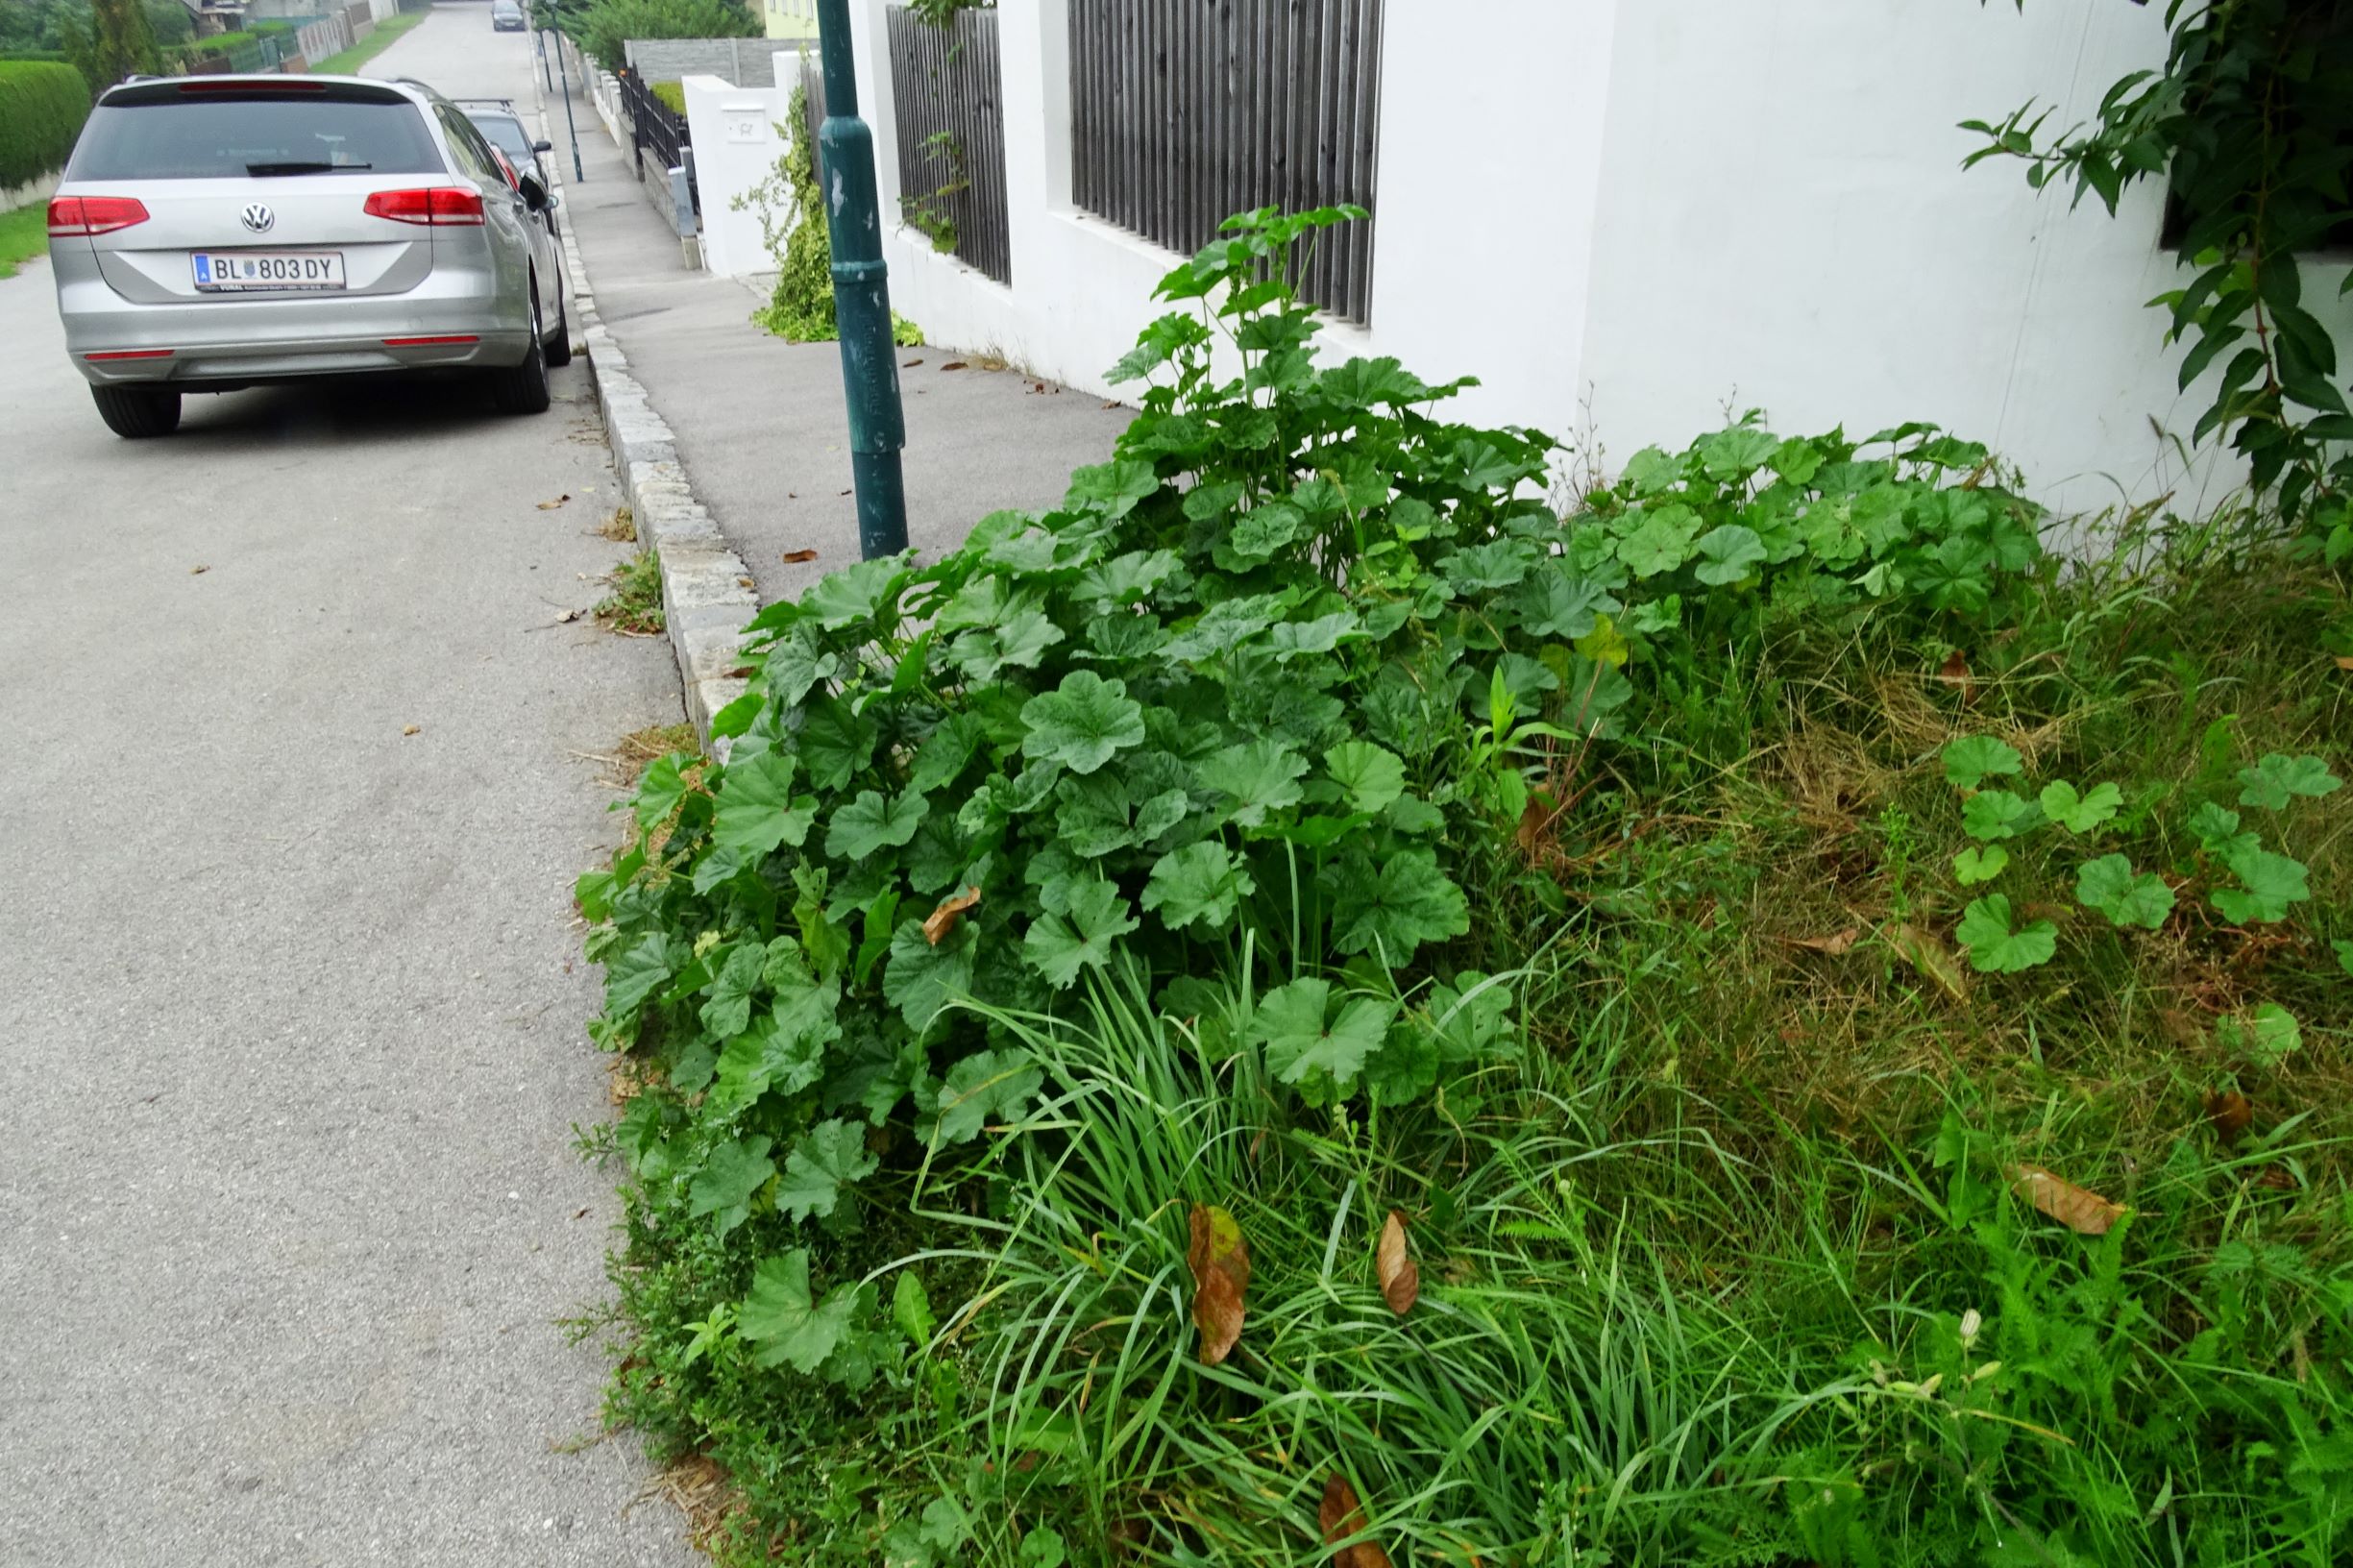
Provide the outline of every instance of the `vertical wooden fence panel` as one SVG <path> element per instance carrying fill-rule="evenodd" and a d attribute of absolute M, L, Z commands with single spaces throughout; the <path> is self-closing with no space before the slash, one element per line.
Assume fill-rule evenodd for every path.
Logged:
<path fill-rule="evenodd" d="M 1000 61 L 995 12 L 988 10 L 956 12 L 951 27 L 933 27 L 900 6 L 888 12 L 888 43 L 892 62 L 893 105 L 903 215 L 952 240 L 949 251 L 1000 284 L 1011 282 L 1010 233 L 1006 202 Z"/>
<path fill-rule="evenodd" d="M 1226 215 L 1268 205 L 1291 210 L 1346 203 L 1375 209 L 1383 0 L 1069 0 L 1072 193 L 1079 207 L 1188 256 L 1213 237 Z M 1324 232 L 1299 279 L 1305 298 L 1360 323 L 1369 317 L 1374 226 L 1369 220 Z"/>

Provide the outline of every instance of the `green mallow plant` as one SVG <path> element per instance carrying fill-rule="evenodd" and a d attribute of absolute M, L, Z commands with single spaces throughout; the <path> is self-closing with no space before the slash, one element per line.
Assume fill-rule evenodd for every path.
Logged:
<path fill-rule="evenodd" d="M 1180 308 L 1150 325 L 1115 375 L 1140 385 L 1140 411 L 1108 463 L 1078 471 L 1060 509 L 992 514 L 941 561 L 890 557 L 842 569 L 751 623 L 749 691 L 715 719 L 724 762 L 681 753 L 650 767 L 635 796 L 631 846 L 576 889 L 607 984 L 597 1039 L 637 1052 L 656 1084 L 632 1104 L 614 1139 L 653 1206 L 725 1234 L 754 1215 L 836 1227 L 855 1220 L 850 1194 L 897 1150 L 924 1164 L 1033 1115 L 1044 1084 L 1027 1047 L 997 1019 L 1066 1012 L 1117 962 L 1142 968 L 1171 1004 L 1198 1011 L 1185 986 L 1250 968 L 1258 1000 L 1236 1027 L 1297 1103 L 1399 1105 L 1495 1063 L 1513 1038 L 1511 987 L 1479 965 L 1483 943 L 1470 891 L 1526 884 L 1565 902 L 1515 841 L 1530 813 L 1561 814 L 1560 762 L 1639 726 L 1675 662 L 1777 603 L 1880 604 L 1925 621 L 1984 616 L 2038 556 L 2029 509 L 1982 482 L 1983 453 L 1914 426 L 1883 435 L 1876 458 L 1838 435 L 1788 443 L 1746 424 L 1682 454 L 1642 453 L 1623 485 L 1565 523 L 1546 503 L 1548 436 L 1443 419 L 1465 380 L 1427 383 L 1389 357 L 1315 363 L 1316 318 L 1289 287 L 1294 252 L 1352 210 L 1244 214 L 1159 287 Z M 851 1329 L 875 1304 L 815 1293 L 792 1255 L 769 1259 L 737 1325 L 777 1360 L 846 1380 L 873 1360 Z"/>
<path fill-rule="evenodd" d="M 2031 797 L 2007 785 L 2024 775 L 2024 760 L 2017 748 L 1994 736 L 1974 735 L 1952 740 L 1941 753 L 1946 779 L 1963 793 L 1962 830 L 1975 843 L 1958 851 L 1951 862 L 1955 879 L 1964 888 L 1994 881 L 2011 864 L 2010 844 L 2051 829 L 2087 845 L 2114 827 L 2126 800 L 2120 785 L 2105 780 L 2083 788 L 2061 778 L 2046 782 Z M 2304 864 L 2265 848 L 2257 832 L 2243 828 L 2241 813 L 2209 799 L 2188 814 L 2182 825 L 2199 847 L 2197 873 L 2209 885 L 2208 903 L 2226 922 L 2245 926 L 2284 921 L 2292 905 L 2310 898 Z M 2126 854 L 2112 851 L 2080 861 L 2075 870 L 2074 900 L 2120 929 L 2161 930 L 2177 910 L 2177 887 L 2157 872 L 2137 870 Z M 2017 973 L 2051 961 L 2057 946 L 2057 926 L 2048 919 L 2022 922 L 2008 894 L 1987 892 L 1969 902 L 1956 933 L 1978 972 Z M 2319 757 L 2269 753 L 2238 773 L 2239 804 L 2277 813 L 2297 798 L 2326 796 L 2342 785 Z"/>

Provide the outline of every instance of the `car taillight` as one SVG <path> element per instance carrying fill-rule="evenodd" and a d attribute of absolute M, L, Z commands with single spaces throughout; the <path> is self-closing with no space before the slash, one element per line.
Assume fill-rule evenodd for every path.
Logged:
<path fill-rule="evenodd" d="M 148 221 L 150 214 L 139 200 L 132 198 L 96 196 L 54 198 L 48 205 L 47 228 L 50 237 L 86 236 L 113 232 Z"/>
<path fill-rule="evenodd" d="M 404 223 L 432 226 L 479 225 L 485 222 L 482 199 L 478 191 L 461 187 L 423 187 L 371 193 L 362 209 L 366 214 Z"/>

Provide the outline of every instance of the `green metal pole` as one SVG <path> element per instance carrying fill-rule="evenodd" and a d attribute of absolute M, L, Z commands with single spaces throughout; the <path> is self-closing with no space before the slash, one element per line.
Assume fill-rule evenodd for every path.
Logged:
<path fill-rule="evenodd" d="M 821 192 L 827 217 L 839 338 L 846 391 L 862 556 L 868 560 L 903 551 L 908 545 L 901 455 L 905 425 L 898 384 L 870 130 L 859 116 L 847 0 L 818 0 L 826 116 L 820 133 Z"/>

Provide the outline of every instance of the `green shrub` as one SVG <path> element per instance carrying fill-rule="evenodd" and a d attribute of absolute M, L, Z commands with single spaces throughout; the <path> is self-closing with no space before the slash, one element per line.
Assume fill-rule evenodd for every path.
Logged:
<path fill-rule="evenodd" d="M 1752 419 L 1675 453 L 1646 451 L 1562 517 L 1546 502 L 1548 438 L 1444 420 L 1451 394 L 1383 359 L 1319 367 L 1287 275 L 1331 212 L 1247 215 L 1161 285 L 1176 303 L 1117 371 L 1150 382 L 1111 463 L 1079 472 L 1060 509 L 985 518 L 956 552 L 851 566 L 756 619 L 751 690 L 715 722 L 726 755 L 657 761 L 631 802 L 628 849 L 576 889 L 607 986 L 596 1038 L 627 1054 L 628 1111 L 596 1140 L 627 1165 L 628 1250 L 614 1273 L 634 1333 L 611 1410 L 727 1468 L 747 1507 L 728 1536 L 744 1559 L 816 1563 L 1301 1562 L 1336 1538 L 1322 1505 L 1339 1475 L 1395 1561 L 1792 1564 L 2329 1562 L 2343 1556 L 2353 1473 L 2353 794 L 2335 783 L 2353 727 L 2334 660 L 2353 656 L 2343 582 L 2212 532 L 2127 537 L 2063 574 L 2038 538 L 2045 521 L 1981 449 L 1924 427 L 1781 440 Z M 1247 1316 L 1230 1358 L 1204 1361 L 1193 1209 L 1220 1209 L 1248 1245 Z M 1419 1306 L 1384 1299 L 1377 1250 L 1392 1211 L 1419 1269 Z"/>
<path fill-rule="evenodd" d="M 649 91 L 674 113 L 683 116 L 686 112 L 686 102 L 681 82 L 665 81 L 648 84 Z"/>
<path fill-rule="evenodd" d="M 753 11 L 737 0 L 595 0 L 585 7 L 566 6 L 557 13 L 559 21 L 587 54 L 608 70 L 619 70 L 627 63 L 625 44 L 631 39 L 749 37 L 760 36 L 761 25 Z"/>
<path fill-rule="evenodd" d="M 1518 883 L 1557 911 L 1559 888 L 1508 851 L 1530 812 L 1559 813 L 1552 771 L 1560 755 L 1611 742 L 1650 701 L 1625 669 L 1753 613 L 1717 604 L 1765 600 L 1769 582 L 1853 570 L 1842 591 L 1929 622 L 1968 615 L 1985 600 L 1946 603 L 1893 564 L 1964 535 L 1998 509 L 1939 502 L 1934 455 L 1845 466 L 1822 510 L 1845 514 L 1848 486 L 1914 502 L 1851 551 L 1843 531 L 1773 542 L 1777 580 L 1742 550 L 1703 601 L 1645 588 L 1670 576 L 1653 541 L 1680 502 L 1564 526 L 1544 502 L 1545 438 L 1441 422 L 1429 412 L 1467 383 L 1427 384 L 1388 359 L 1313 366 L 1314 318 L 1285 282 L 1293 245 L 1344 212 L 1284 218 L 1253 213 L 1161 286 L 1203 310 L 1157 321 L 1117 374 L 1161 376 L 1109 464 L 1080 472 L 1061 511 L 995 514 L 935 566 L 890 558 L 848 567 L 752 622 L 753 689 L 714 722 L 734 743 L 724 769 L 675 756 L 649 769 L 634 809 L 643 843 L 578 889 L 609 977 L 602 1041 L 653 1042 L 675 1085 L 709 1098 L 689 1144 L 661 1158 L 685 1181 L 757 1127 L 782 1149 L 845 1108 L 884 1124 L 911 1098 L 918 1141 L 968 1139 L 1024 1070 L 955 999 L 1043 1012 L 1124 951 L 1173 983 L 1252 963 L 1272 991 L 1252 1019 L 1285 1084 L 1309 1100 L 1407 1104 L 1495 1049 L 1509 992 L 1487 974 L 1521 934 L 1471 922 L 1470 891 Z M 1814 450 L 1740 429 L 1691 497 L 1764 524 L 1792 479 L 1761 480 L 1774 454 Z M 1241 379 L 1213 370 L 1212 322 L 1242 348 Z M 1643 545 L 1631 566 L 1597 547 L 1616 530 Z M 1693 547 L 1709 563 L 1725 530 L 1726 523 Z"/>
<path fill-rule="evenodd" d="M 753 320 L 772 332 L 795 342 L 834 340 L 838 335 L 830 263 L 829 230 L 823 203 L 818 197 L 817 152 L 806 129 L 806 91 L 796 86 L 783 134 L 789 145 L 773 169 L 751 190 L 734 198 L 737 210 L 754 210 L 762 226 L 764 244 L 779 271 L 770 303 L 753 313 Z M 894 313 L 894 341 L 904 346 L 921 341 L 917 325 Z"/>
<path fill-rule="evenodd" d="M 0 61 L 0 185 L 23 184 L 63 165 L 89 112 L 91 94 L 80 72 L 70 65 L 37 61 Z"/>

